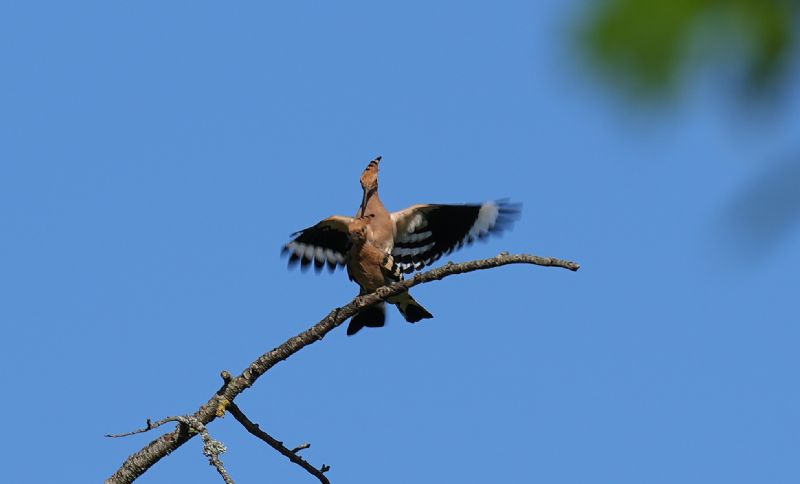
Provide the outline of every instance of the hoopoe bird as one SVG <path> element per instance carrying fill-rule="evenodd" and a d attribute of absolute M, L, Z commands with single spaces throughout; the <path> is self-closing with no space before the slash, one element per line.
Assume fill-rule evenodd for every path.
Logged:
<path fill-rule="evenodd" d="M 365 215 L 348 222 L 348 230 L 350 238 L 350 249 L 346 257 L 347 270 L 350 278 L 358 283 L 361 289 L 360 295 L 371 293 L 381 287 L 386 286 L 403 279 L 403 275 L 398 265 L 394 262 L 393 258 L 371 240 L 374 235 L 372 224 L 375 219 L 375 215 Z M 354 334 L 363 327 L 379 327 L 385 325 L 385 303 L 378 303 L 363 310 L 352 318 L 347 331 L 348 336 Z M 388 298 L 387 302 L 394 304 L 408 322 L 414 323 L 424 319 L 433 317 L 429 312 L 411 297 L 408 291 Z"/>
<path fill-rule="evenodd" d="M 289 267 L 299 263 L 302 269 L 308 269 L 312 263 L 318 273 L 326 266 L 331 272 L 340 266 L 346 266 L 349 278 L 360 285 L 360 295 L 368 294 L 381 287 L 403 279 L 402 274 L 419 270 L 458 248 L 509 228 L 519 216 L 521 205 L 500 201 L 491 201 L 480 204 L 451 205 L 429 204 L 415 205 L 390 214 L 381 201 L 378 194 L 379 156 L 370 162 L 361 176 L 362 200 L 355 217 L 335 215 L 325 219 L 315 225 L 291 234 L 294 239 L 283 247 L 282 254 L 290 254 Z M 364 327 L 382 327 L 385 323 L 385 303 L 379 303 L 363 310 L 352 318 L 347 331 L 348 336 L 354 334 Z M 433 316 L 410 296 L 407 291 L 386 300 L 398 308 L 407 321 L 413 323 Z"/>

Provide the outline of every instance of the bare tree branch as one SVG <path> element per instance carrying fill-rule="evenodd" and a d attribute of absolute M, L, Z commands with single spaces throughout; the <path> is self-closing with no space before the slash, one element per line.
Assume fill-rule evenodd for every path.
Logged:
<path fill-rule="evenodd" d="M 307 471 L 319 479 L 322 484 L 330 484 L 330 482 L 324 473 L 331 468 L 325 464 L 319 469 L 317 469 L 296 453 L 311 446 L 308 444 L 304 444 L 291 450 L 284 446 L 283 443 L 274 438 L 260 428 L 258 424 L 253 423 L 239 408 L 236 404 L 230 403 L 227 410 L 243 425 L 248 432 L 265 442 L 287 458 Z"/>
<path fill-rule="evenodd" d="M 172 416 L 153 422 L 149 418 L 145 428 L 135 430 L 130 432 L 119 434 L 107 434 L 106 437 L 117 438 L 125 437 L 149 431 L 170 422 L 176 422 L 197 433 L 200 433 L 204 442 L 204 455 L 209 458 L 210 464 L 214 466 L 226 484 L 234 484 L 234 480 L 230 476 L 225 468 L 223 463 L 219 457 L 219 455 L 227 450 L 224 444 L 212 438 L 205 425 L 193 416 Z"/>
<path fill-rule="evenodd" d="M 441 267 L 422 273 L 418 273 L 412 278 L 379 289 L 374 293 L 357 297 L 347 305 L 335 309 L 319 322 L 307 330 L 289 339 L 281 345 L 262 355 L 248 366 L 243 372 L 225 385 L 193 414 L 192 418 L 205 425 L 222 415 L 238 395 L 254 384 L 257 379 L 275 365 L 291 356 L 306 346 L 322 339 L 329 332 L 352 316 L 366 307 L 420 284 L 442 279 L 451 275 L 464 273 L 512 264 L 531 264 L 543 266 L 556 267 L 577 271 L 581 266 L 577 263 L 559 259 L 525 254 L 511 255 L 505 252 L 496 257 L 456 264 L 451 262 Z M 178 448 L 194 435 L 179 426 L 176 430 L 162 435 L 148 444 L 144 448 L 128 457 L 119 469 L 106 480 L 107 484 L 131 483 L 161 459 Z"/>

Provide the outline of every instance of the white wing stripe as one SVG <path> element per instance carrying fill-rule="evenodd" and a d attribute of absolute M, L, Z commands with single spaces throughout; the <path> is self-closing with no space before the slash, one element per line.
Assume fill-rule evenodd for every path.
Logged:
<path fill-rule="evenodd" d="M 326 255 L 327 260 L 332 263 L 343 264 L 344 262 L 344 256 L 335 252 L 331 249 L 326 249 L 325 253 Z"/>
<path fill-rule="evenodd" d="M 419 228 L 425 228 L 427 225 L 427 221 L 421 213 L 417 213 L 411 220 L 406 228 L 407 232 L 411 233 L 415 232 Z"/>
<path fill-rule="evenodd" d="M 469 232 L 468 237 L 476 237 L 483 233 L 487 233 L 495 224 L 499 215 L 499 208 L 495 202 L 486 202 L 481 207 L 479 211 L 478 216 L 475 221 Z"/>
<path fill-rule="evenodd" d="M 416 234 L 412 233 L 408 234 L 402 234 L 397 238 L 396 242 L 401 244 L 404 243 L 413 243 L 425 240 L 432 235 L 432 231 L 427 231 Z"/>
<path fill-rule="evenodd" d="M 316 260 L 317 262 L 322 263 L 327 261 L 331 263 L 340 264 L 344 264 L 345 260 L 345 256 L 330 249 L 296 242 L 291 242 L 285 246 L 290 251 L 298 257 L 312 261 Z"/>
<path fill-rule="evenodd" d="M 303 246 L 304 250 L 303 257 L 310 261 L 313 260 L 315 252 L 315 247 L 311 245 L 305 245 Z"/>
<path fill-rule="evenodd" d="M 436 244 L 432 243 L 424 246 L 408 248 L 396 247 L 393 250 L 393 255 L 402 257 L 405 256 L 412 256 L 420 254 L 425 252 L 431 249 Z"/>

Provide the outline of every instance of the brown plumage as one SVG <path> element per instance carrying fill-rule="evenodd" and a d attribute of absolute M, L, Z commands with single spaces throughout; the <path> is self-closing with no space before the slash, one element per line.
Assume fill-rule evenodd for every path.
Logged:
<path fill-rule="evenodd" d="M 384 206 L 378 194 L 378 178 L 381 156 L 369 162 L 361 176 L 362 200 L 355 217 L 332 216 L 313 226 L 293 234 L 294 239 L 283 247 L 283 253 L 290 253 L 289 266 L 299 263 L 304 270 L 313 263 L 318 272 L 326 265 L 332 271 L 338 266 L 346 266 L 351 279 L 359 283 L 362 295 L 400 279 L 401 273 L 408 273 L 430 264 L 446 254 L 478 239 L 485 239 L 490 233 L 498 233 L 510 227 L 519 214 L 521 206 L 503 201 L 491 201 L 481 204 L 447 205 L 432 204 L 416 205 L 391 214 Z M 385 319 L 383 304 L 369 308 L 353 318 L 347 333 L 352 334 L 364 326 L 383 326 Z M 397 306 L 409 322 L 433 317 L 406 293 L 401 297 L 389 301 Z"/>
<path fill-rule="evenodd" d="M 378 192 L 378 184 L 379 164 L 381 160 L 380 156 L 368 164 L 362 175 L 360 180 L 362 188 L 362 203 L 355 217 L 370 216 L 369 222 L 370 230 L 368 236 L 368 240 L 389 255 L 393 247 L 395 235 L 395 228 L 390 214 L 381 201 Z"/>
<path fill-rule="evenodd" d="M 348 227 L 351 243 L 347 259 L 347 269 L 349 277 L 360 285 L 360 295 L 372 293 L 379 288 L 402 280 L 402 273 L 394 263 L 392 257 L 374 244 L 372 240 L 374 236 L 373 232 L 374 215 L 367 215 L 355 219 L 349 222 Z M 366 309 L 352 318 L 347 330 L 348 335 L 354 334 L 364 326 L 373 327 L 383 326 L 385 322 L 385 304 L 381 302 Z M 420 305 L 406 291 L 386 299 L 390 303 L 396 305 L 407 321 L 413 323 L 422 319 L 434 317 Z"/>

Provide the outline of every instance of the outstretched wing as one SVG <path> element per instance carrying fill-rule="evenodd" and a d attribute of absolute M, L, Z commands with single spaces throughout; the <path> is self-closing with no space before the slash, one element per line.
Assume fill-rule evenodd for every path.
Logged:
<path fill-rule="evenodd" d="M 509 203 L 505 201 L 490 201 L 482 204 L 448 205 L 415 205 L 404 210 L 390 214 L 396 229 L 394 245 L 392 256 L 403 272 L 408 273 L 417 270 L 437 260 L 443 255 L 471 243 L 476 239 L 483 239 L 492 233 L 498 233 L 510 227 L 519 216 L 522 205 Z"/>
<path fill-rule="evenodd" d="M 352 221 L 352 217 L 338 216 L 332 216 L 311 227 L 299 231 L 293 234 L 294 239 L 283 247 L 282 254 L 289 254 L 289 267 L 293 267 L 299 262 L 302 270 L 306 270 L 313 261 L 316 271 L 320 272 L 326 264 L 331 272 L 338 266 L 345 266 L 345 257 L 349 249 L 350 240 L 348 233 L 348 223 Z"/>

